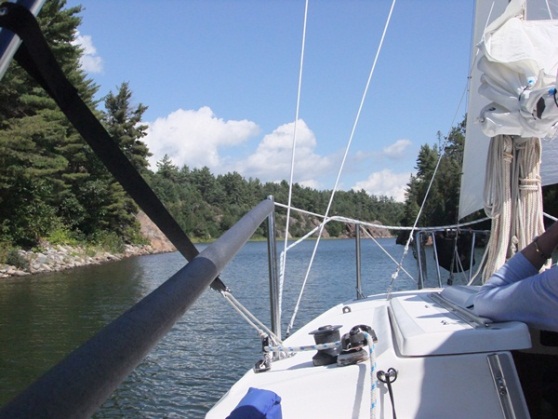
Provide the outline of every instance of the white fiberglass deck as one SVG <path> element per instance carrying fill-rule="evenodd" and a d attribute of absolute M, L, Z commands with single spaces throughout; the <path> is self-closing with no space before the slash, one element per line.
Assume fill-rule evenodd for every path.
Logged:
<path fill-rule="evenodd" d="M 376 370 L 395 368 L 398 372 L 397 380 L 392 384 L 396 415 L 401 418 L 432 418 L 439 417 L 468 418 L 504 418 L 502 404 L 488 360 L 489 356 L 496 353 L 501 364 L 508 393 L 515 396 L 515 409 L 523 412 L 524 403 L 509 350 L 530 347 L 528 328 L 519 322 L 477 327 L 461 320 L 452 310 L 447 310 L 430 297 L 431 291 L 395 293 L 388 302 L 384 295 L 346 303 L 332 308 L 302 328 L 283 343 L 287 346 L 313 345 L 314 341 L 309 332 L 325 325 L 342 325 L 341 336 L 356 325 L 370 325 L 375 331 L 379 341 L 375 344 Z M 334 418 L 370 418 L 371 394 L 371 370 L 369 361 L 345 367 L 335 365 L 315 367 L 312 363 L 313 351 L 299 353 L 287 359 L 273 362 L 271 371 L 261 373 L 247 372 L 208 414 L 208 418 L 226 418 L 246 393 L 249 387 L 271 390 L 281 397 L 283 418 L 315 417 Z M 392 408 L 386 384 L 377 382 L 375 417 L 392 417 Z"/>

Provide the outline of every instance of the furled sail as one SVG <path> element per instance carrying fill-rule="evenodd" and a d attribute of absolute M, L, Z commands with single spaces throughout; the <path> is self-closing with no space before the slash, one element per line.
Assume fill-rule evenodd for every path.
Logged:
<path fill-rule="evenodd" d="M 484 207 L 487 214 L 493 218 L 492 239 L 500 248 L 498 258 L 492 261 L 489 274 L 516 250 L 521 248 L 543 229 L 542 218 L 541 173 L 545 184 L 558 183 L 558 174 L 552 161 L 544 156 L 554 156 L 558 151 L 558 141 L 550 140 L 556 136 L 558 125 L 557 75 L 558 65 L 558 22 L 552 19 L 558 15 L 558 0 L 508 0 L 485 1 L 477 0 L 476 9 L 475 43 L 478 47 L 473 58 L 463 173 L 460 202 L 460 218 Z"/>
<path fill-rule="evenodd" d="M 475 14 L 474 43 L 468 108 L 467 133 L 460 200 L 459 217 L 462 218 L 484 207 L 483 193 L 485 181 L 484 174 L 491 134 L 503 133 L 503 125 L 505 104 L 508 104 L 507 118 L 511 131 L 505 134 L 515 135 L 522 123 L 511 119 L 511 113 L 521 114 L 521 104 L 518 99 L 517 90 L 523 91 L 523 86 L 516 81 L 523 77 L 508 71 L 508 76 L 513 81 L 509 86 L 501 79 L 492 78 L 492 83 L 499 80 L 496 85 L 501 93 L 499 99 L 495 100 L 496 91 L 492 92 L 490 97 L 481 96 L 479 92 L 486 93 L 490 90 L 486 78 L 482 87 L 483 74 L 477 64 L 487 59 L 482 57 L 482 51 L 489 47 L 496 47 L 495 42 L 511 41 L 511 51 L 506 52 L 518 56 L 526 56 L 530 49 L 542 56 L 542 62 L 552 62 L 554 69 L 544 71 L 545 77 L 537 77 L 538 85 L 544 80 L 556 84 L 556 72 L 558 39 L 554 38 L 550 45 L 547 39 L 537 34 L 551 33 L 556 34 L 557 23 L 552 18 L 558 18 L 558 0 L 499 0 L 489 1 L 477 0 Z M 526 10 L 526 19 L 522 19 L 529 34 L 535 31 L 534 37 L 543 38 L 541 43 L 545 48 L 536 47 L 524 39 L 523 45 L 527 46 L 527 52 L 518 50 L 515 45 L 515 38 L 506 38 L 492 32 L 489 36 L 489 44 L 480 46 L 488 30 L 502 26 L 510 15 L 514 17 L 513 23 L 503 26 L 507 32 L 511 26 L 520 26 L 522 20 L 517 18 L 517 11 Z M 541 176 L 543 185 L 558 183 L 558 166 L 555 162 L 558 155 L 558 141 L 553 141 L 552 136 L 540 135 L 542 146 Z M 548 108 L 545 117 L 556 111 L 553 97 L 547 96 L 544 104 Z M 552 129 L 554 123 L 546 120 L 544 124 Z M 542 92 L 533 92 L 532 99 Z M 530 128 L 530 124 L 524 121 L 523 125 Z M 492 53 L 500 57 L 499 50 Z M 485 121 L 481 124 L 481 115 L 485 117 Z M 488 133 L 483 132 L 483 128 L 488 129 Z M 505 50 L 500 44 L 496 46 Z M 489 113 L 491 107 L 496 109 Z M 508 101 L 513 97 L 512 104 Z M 503 69 L 504 65 L 497 67 Z M 520 35 L 524 35 L 521 29 Z"/>
<path fill-rule="evenodd" d="M 524 18 L 526 1 L 514 0 L 509 5 L 504 13 L 487 27 L 482 40 L 479 44 L 479 52 L 478 67 L 481 72 L 481 84 L 478 93 L 492 101 L 481 110 L 480 119 L 483 133 L 490 137 L 502 134 L 523 137 L 551 137 L 555 135 L 558 122 L 558 108 L 556 100 L 556 80 L 558 65 L 558 20 L 528 20 Z"/>

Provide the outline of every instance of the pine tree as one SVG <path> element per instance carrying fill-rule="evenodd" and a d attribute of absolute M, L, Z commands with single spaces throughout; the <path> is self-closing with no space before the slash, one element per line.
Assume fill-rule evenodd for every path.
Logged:
<path fill-rule="evenodd" d="M 78 138 L 54 102 L 46 93 L 16 62 L 12 62 L 0 86 L 0 199 L 1 240 L 23 245 L 32 245 L 57 227 L 66 224 L 58 209 L 71 192 L 65 178 L 70 169 L 71 154 L 64 154 L 65 147 Z M 63 11 L 64 1 L 53 0 L 45 3 L 38 20 L 56 58 L 72 79 L 79 80 L 77 68 L 79 53 L 70 43 L 75 29 L 80 21 L 76 15 L 81 8 L 73 8 Z M 91 99 L 95 87 L 85 81 L 80 88 Z"/>
<path fill-rule="evenodd" d="M 133 214 L 135 210 L 95 155 L 42 87 L 23 70 L 16 62 L 12 62 L 0 86 L 0 240 L 27 246 L 33 245 L 58 230 L 64 230 L 78 236 L 97 234 L 99 230 L 109 230 L 128 239 L 137 231 Z M 88 78 L 78 62 L 83 51 L 73 41 L 81 20 L 79 16 L 82 7 L 65 8 L 66 0 L 50 0 L 44 4 L 38 18 L 39 24 L 56 59 L 66 76 L 78 91 L 80 96 L 99 117 L 103 115 L 95 109 L 94 95 L 98 87 Z"/>
<path fill-rule="evenodd" d="M 140 104 L 133 108 L 131 102 L 132 96 L 132 92 L 129 87 L 128 83 L 122 83 L 115 95 L 111 92 L 105 97 L 105 106 L 106 112 L 104 118 L 107 130 L 114 140 L 117 141 L 120 147 L 131 162 L 138 171 L 144 171 L 149 166 L 148 159 L 151 155 L 146 145 L 141 139 L 146 136 L 147 125 L 141 123 L 143 114 L 147 110 L 147 106 Z"/>
<path fill-rule="evenodd" d="M 413 225 L 421 205 L 425 201 L 418 226 L 437 226 L 452 225 L 458 222 L 457 217 L 465 132 L 465 119 L 452 129 L 448 137 L 444 138 L 438 133 L 438 144 L 444 144 L 443 150 L 441 145 L 433 146 L 426 144 L 421 147 L 417 160 L 417 175 L 413 176 L 407 186 L 405 209 L 403 220 L 403 225 Z M 438 169 L 435 171 L 438 160 L 440 160 Z M 430 191 L 427 190 L 432 180 Z M 425 202 L 427 192 L 428 196 Z"/>

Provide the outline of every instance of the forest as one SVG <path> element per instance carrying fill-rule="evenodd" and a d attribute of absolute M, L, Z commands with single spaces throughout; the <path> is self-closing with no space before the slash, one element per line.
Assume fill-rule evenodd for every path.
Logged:
<path fill-rule="evenodd" d="M 104 246 L 120 246 L 126 243 L 142 243 L 136 218 L 138 208 L 108 172 L 44 90 L 14 60 L 0 84 L 0 249 L 33 248 L 45 243 L 92 243 Z M 272 195 L 276 202 L 287 204 L 289 186 L 286 181 L 262 183 L 257 179 L 245 179 L 237 172 L 215 175 L 207 168 L 178 167 L 172 164 L 171 156 L 164 156 L 153 170 L 149 166 L 150 151 L 142 140 L 148 127 L 141 120 L 148 105 L 134 105 L 132 86 L 124 82 L 100 101 L 93 99 L 99 89 L 78 65 L 82 50 L 72 41 L 80 24 L 80 7 L 67 8 L 64 0 L 47 1 L 37 19 L 58 61 L 84 101 L 94 110 L 112 137 L 160 198 L 188 235 L 194 240 L 211 240 L 219 236 L 262 199 Z M 385 196 L 372 196 L 363 191 L 338 191 L 329 215 L 338 215 L 386 225 L 412 225 L 428 189 L 436 166 L 440 159 L 438 174 L 430 188 L 430 198 L 422 210 L 419 225 L 447 225 L 457 223 L 457 208 L 465 125 L 465 119 L 445 137 L 438 132 L 434 141 L 421 147 L 416 163 L 416 172 L 409 180 L 404 204 Z M 332 191 L 315 189 L 294 185 L 291 205 L 315 213 L 324 213 Z M 289 232 L 294 236 L 304 235 L 313 221 L 310 216 L 293 215 L 296 221 Z M 326 228 L 330 237 L 343 236 L 346 232 L 341 224 L 329 223 Z M 285 212 L 278 210 L 279 218 Z"/>

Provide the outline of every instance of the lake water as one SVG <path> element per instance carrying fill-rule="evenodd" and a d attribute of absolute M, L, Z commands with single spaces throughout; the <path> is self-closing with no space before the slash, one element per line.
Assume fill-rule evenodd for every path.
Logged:
<path fill-rule="evenodd" d="M 0 280 L 0 405 L 4 404 L 67 354 L 166 280 L 184 265 L 184 259 L 177 253 L 137 257 L 98 266 L 85 267 L 66 272 Z M 261 344 L 256 332 L 232 309 L 220 294 L 209 289 L 202 296 L 137 368 L 94 415 L 99 418 L 118 417 L 201 417 L 260 357 Z M 356 296 L 355 244 L 353 240 L 323 240 L 320 244 L 295 325 L 295 329 L 331 306 Z M 249 242 L 226 268 L 221 277 L 236 298 L 265 323 L 270 324 L 266 242 Z M 386 292 L 396 265 L 371 240 L 362 240 L 362 281 L 364 294 Z M 304 242 L 288 253 L 286 278 L 283 301 L 283 324 L 289 323 L 315 242 Z M 404 247 L 395 245 L 395 239 L 380 239 L 381 245 L 399 262 Z M 393 286 L 394 290 L 415 288 L 417 284 L 402 271 Z M 416 278 L 416 264 L 410 251 L 403 266 Z"/>

